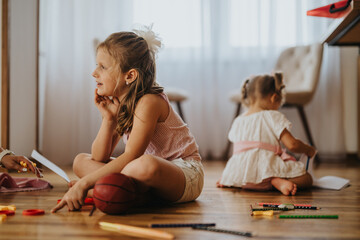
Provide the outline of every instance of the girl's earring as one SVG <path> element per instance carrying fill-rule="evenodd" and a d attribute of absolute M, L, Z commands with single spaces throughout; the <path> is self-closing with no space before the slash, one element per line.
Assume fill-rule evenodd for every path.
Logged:
<path fill-rule="evenodd" d="M 126 85 L 129 85 L 129 82 L 126 81 Z"/>

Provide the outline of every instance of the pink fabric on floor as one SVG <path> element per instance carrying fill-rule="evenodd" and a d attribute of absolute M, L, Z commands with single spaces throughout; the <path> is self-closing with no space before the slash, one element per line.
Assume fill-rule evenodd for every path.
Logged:
<path fill-rule="evenodd" d="M 50 183 L 44 180 L 36 178 L 18 177 L 13 177 L 11 176 L 7 173 L 0 173 L 0 193 L 3 192 L 13 192 L 32 191 L 41 190 L 54 187 L 50 184 Z"/>

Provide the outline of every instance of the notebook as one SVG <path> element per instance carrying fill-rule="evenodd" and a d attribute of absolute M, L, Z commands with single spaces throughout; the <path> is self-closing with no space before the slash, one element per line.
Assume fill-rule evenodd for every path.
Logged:
<path fill-rule="evenodd" d="M 316 178 L 314 174 L 313 168 L 313 164 L 316 153 L 308 162 L 308 157 L 304 154 L 302 154 L 299 160 L 299 161 L 303 162 L 305 166 L 308 166 L 307 170 L 310 175 L 312 176 L 313 180 L 313 186 L 316 187 L 326 189 L 336 190 L 340 190 L 350 185 L 350 180 L 348 179 L 343 178 L 335 176 L 324 176 L 320 178 Z"/>
<path fill-rule="evenodd" d="M 70 180 L 66 173 L 59 167 L 47 159 L 35 150 L 34 149 L 30 157 L 32 157 L 45 166 L 60 176 L 68 182 L 70 182 Z"/>

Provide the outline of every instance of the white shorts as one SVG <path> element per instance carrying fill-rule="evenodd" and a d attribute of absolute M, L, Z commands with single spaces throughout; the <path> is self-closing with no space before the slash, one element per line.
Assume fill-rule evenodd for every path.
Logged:
<path fill-rule="evenodd" d="M 204 183 L 204 175 L 203 166 L 200 160 L 184 160 L 180 158 L 181 159 L 177 159 L 170 161 L 182 169 L 183 172 L 185 176 L 185 188 L 184 192 L 182 196 L 179 200 L 176 201 L 176 203 L 187 202 L 195 200 L 200 194 L 202 191 Z"/>

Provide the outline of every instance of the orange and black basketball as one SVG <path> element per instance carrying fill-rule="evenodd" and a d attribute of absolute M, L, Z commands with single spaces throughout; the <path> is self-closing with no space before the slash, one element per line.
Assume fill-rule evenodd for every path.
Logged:
<path fill-rule="evenodd" d="M 120 173 L 116 173 L 105 176 L 97 181 L 94 187 L 93 195 L 95 206 L 100 210 L 105 213 L 110 214 L 120 214 L 125 212 L 135 205 L 137 196 L 136 191 L 136 185 L 133 179 L 127 176 Z"/>

